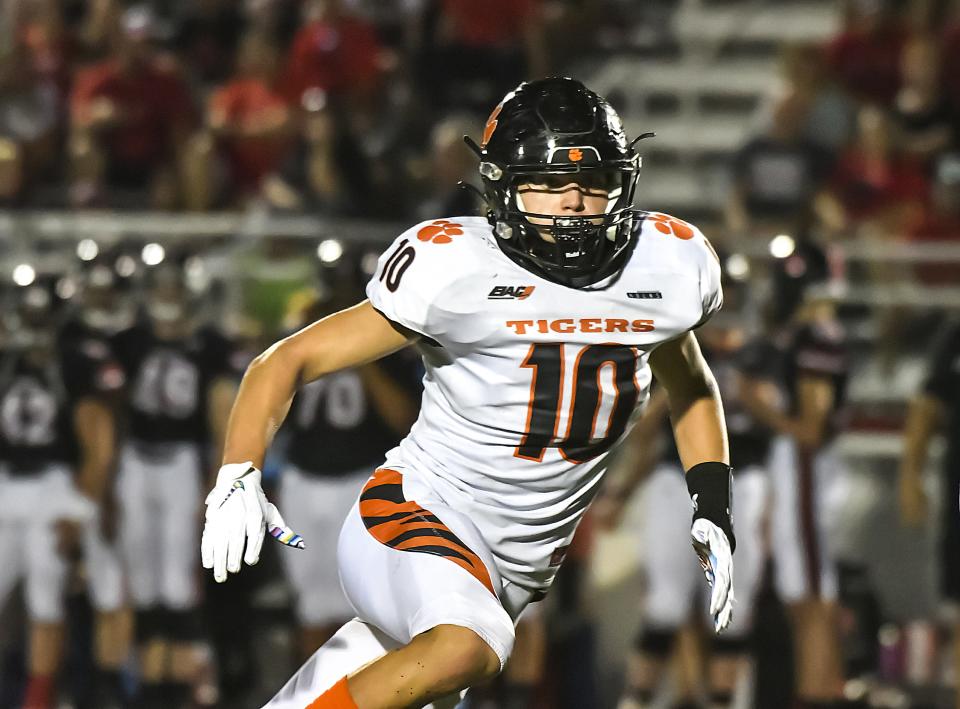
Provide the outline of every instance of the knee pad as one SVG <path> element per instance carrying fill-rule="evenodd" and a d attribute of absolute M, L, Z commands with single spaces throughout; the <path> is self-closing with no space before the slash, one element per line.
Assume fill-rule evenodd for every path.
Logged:
<path fill-rule="evenodd" d="M 676 630 L 645 629 L 637 634 L 634 644 L 635 649 L 639 652 L 659 658 L 664 658 L 669 655 L 672 650 L 676 636 Z"/>

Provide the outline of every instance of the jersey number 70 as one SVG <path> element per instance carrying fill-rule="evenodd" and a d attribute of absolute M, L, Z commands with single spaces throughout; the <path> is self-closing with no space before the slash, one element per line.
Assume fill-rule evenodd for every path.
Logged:
<path fill-rule="evenodd" d="M 547 447 L 556 446 L 562 457 L 572 463 L 582 463 L 607 451 L 623 435 L 641 390 L 635 378 L 638 354 L 635 348 L 617 344 L 588 345 L 578 352 L 572 367 L 573 393 L 569 404 L 567 429 L 562 438 L 557 436 L 565 371 L 564 346 L 558 343 L 540 343 L 532 345 L 521 366 L 533 370 L 525 433 L 514 453 L 516 457 L 541 462 Z M 601 387 L 601 375 L 605 367 L 611 367 L 615 392 L 606 427 L 602 437 L 595 437 L 604 397 Z"/>

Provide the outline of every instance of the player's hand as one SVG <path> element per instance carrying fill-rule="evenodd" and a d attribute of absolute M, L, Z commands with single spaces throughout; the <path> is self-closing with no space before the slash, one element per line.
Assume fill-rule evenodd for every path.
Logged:
<path fill-rule="evenodd" d="M 901 474 L 899 489 L 899 501 L 901 520 L 904 525 L 910 527 L 919 527 L 926 521 L 928 513 L 928 500 L 920 476 L 913 476 Z"/>
<path fill-rule="evenodd" d="M 83 524 L 75 520 L 63 518 L 56 521 L 54 524 L 56 539 L 56 546 L 58 554 L 64 559 L 68 561 L 75 561 L 80 558 L 82 551 L 82 546 Z"/>
<path fill-rule="evenodd" d="M 206 498 L 205 522 L 201 542 L 201 555 L 204 568 L 213 569 L 215 581 L 223 583 L 229 573 L 239 573 L 241 566 L 241 560 L 252 566 L 259 561 L 265 531 L 285 545 L 300 549 L 306 548 L 303 539 L 287 526 L 276 507 L 267 501 L 261 486 L 261 472 L 249 462 L 224 465 L 219 471 L 216 484 Z"/>
<path fill-rule="evenodd" d="M 712 588 L 709 611 L 714 621 L 715 630 L 718 634 L 727 627 L 731 619 L 734 602 L 732 556 L 729 540 L 723 531 L 716 525 L 708 520 L 702 518 L 694 520 L 691 532 L 693 545 L 698 556 L 708 582 Z"/>

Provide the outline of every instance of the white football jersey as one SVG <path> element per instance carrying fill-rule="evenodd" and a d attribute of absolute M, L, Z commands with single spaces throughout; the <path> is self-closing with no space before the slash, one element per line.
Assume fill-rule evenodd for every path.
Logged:
<path fill-rule="evenodd" d="M 421 413 L 407 436 L 387 457 L 385 467 L 417 473 L 452 507 L 466 513 L 483 533 L 505 579 L 532 590 L 547 589 L 582 516 L 597 491 L 609 463 L 610 450 L 623 438 L 651 388 L 650 352 L 704 322 L 721 307 L 720 268 L 715 253 L 698 229 L 664 214 L 638 212 L 637 242 L 622 272 L 601 286 L 578 290 L 543 279 L 513 262 L 498 247 L 491 227 L 483 217 L 460 217 L 421 223 L 401 235 L 382 255 L 366 291 L 371 304 L 387 318 L 423 336 L 420 345 L 426 368 Z"/>

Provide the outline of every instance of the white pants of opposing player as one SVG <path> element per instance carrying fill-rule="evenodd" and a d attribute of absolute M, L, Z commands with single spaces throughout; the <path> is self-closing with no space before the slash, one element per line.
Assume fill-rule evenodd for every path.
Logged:
<path fill-rule="evenodd" d="M 74 486 L 71 471 L 65 466 L 54 465 L 27 476 L 13 476 L 4 470 L 0 474 L 0 608 L 19 579 L 24 579 L 25 603 L 31 621 L 55 624 L 63 620 L 65 591 L 70 565 L 57 550 L 56 523 L 58 519 L 77 519 L 79 494 Z M 118 553 L 101 537 L 98 518 L 89 516 L 85 520 L 81 542 L 88 579 L 91 603 L 97 611 L 112 611 L 120 608 L 124 600 L 122 571 Z"/>
<path fill-rule="evenodd" d="M 307 553 L 281 553 L 289 580 L 297 596 L 296 611 L 299 622 L 307 626 L 321 626 L 351 618 L 355 612 L 342 591 L 337 565 L 337 550 L 332 541 L 337 538 L 345 520 L 370 473 L 370 467 L 361 472 L 334 477 L 322 477 L 307 473 L 294 466 L 288 466 L 282 473 L 277 503 L 287 523 L 307 540 L 315 540 Z"/>
<path fill-rule="evenodd" d="M 196 605 L 198 598 L 196 571 L 199 563 L 199 548 L 195 541 L 198 533 L 201 492 L 201 459 L 198 447 L 191 444 L 158 445 L 148 456 L 143 449 L 130 444 L 122 450 L 118 486 L 118 496 L 121 512 L 121 546 L 128 576 L 131 596 L 136 609 L 159 606 L 175 611 L 190 610 Z"/>
<path fill-rule="evenodd" d="M 647 482 L 644 493 L 644 565 L 647 587 L 643 613 L 645 626 L 662 631 L 675 631 L 686 623 L 697 599 L 702 599 L 705 617 L 712 628 L 708 613 L 709 599 L 705 578 L 691 544 L 690 532 L 692 509 L 683 471 L 679 466 L 665 464 L 658 467 Z M 766 472 L 755 466 L 736 471 L 733 484 L 733 524 L 737 539 L 737 547 L 733 559 L 733 588 L 736 600 L 731 623 L 723 635 L 727 638 L 743 638 L 751 628 L 754 602 L 762 577 L 765 556 L 764 519 L 768 509 L 769 486 Z"/>
<path fill-rule="evenodd" d="M 812 454 L 803 452 L 791 438 L 783 436 L 775 440 L 770 457 L 774 501 L 772 518 L 771 543 L 774 556 L 775 586 L 784 603 L 794 603 L 809 599 L 835 600 L 838 592 L 838 579 L 830 545 L 829 520 L 831 516 L 829 500 L 831 486 L 838 478 L 843 469 L 838 457 L 830 447 Z"/>
<path fill-rule="evenodd" d="M 343 590 L 358 617 L 348 623 L 309 660 L 266 706 L 270 709 L 302 709 L 339 680 L 393 649 L 408 644 L 414 637 L 440 625 L 454 625 L 474 630 L 497 654 L 503 667 L 513 648 L 515 623 L 533 594 L 509 582 L 502 582 L 487 546 L 479 531 L 467 517 L 445 505 L 426 483 L 413 474 L 380 469 L 375 474 L 348 515 L 340 535 L 337 554 Z M 458 696 L 431 704 L 436 709 L 455 706 Z M 437 533 L 421 534 L 432 529 Z"/>

